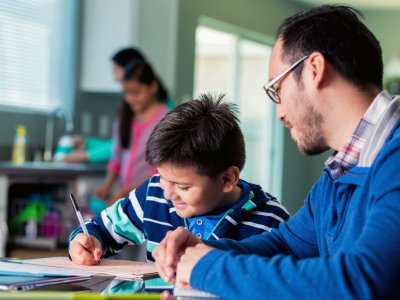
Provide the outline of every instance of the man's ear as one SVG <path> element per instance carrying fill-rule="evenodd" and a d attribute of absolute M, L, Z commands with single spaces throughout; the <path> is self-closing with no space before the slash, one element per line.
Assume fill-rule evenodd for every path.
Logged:
<path fill-rule="evenodd" d="M 223 192 L 228 193 L 232 191 L 237 185 L 240 177 L 240 172 L 239 168 L 235 166 L 231 166 L 223 172 L 222 177 L 223 188 Z"/>
<path fill-rule="evenodd" d="M 316 88 L 319 88 L 323 86 L 326 79 L 328 68 L 328 62 L 325 58 L 322 53 L 318 52 L 315 52 L 311 53 L 308 59 L 312 73 L 312 79 Z"/>

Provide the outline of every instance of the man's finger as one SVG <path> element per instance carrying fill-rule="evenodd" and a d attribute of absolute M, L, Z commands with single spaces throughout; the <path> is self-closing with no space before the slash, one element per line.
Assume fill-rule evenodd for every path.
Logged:
<path fill-rule="evenodd" d="M 155 264 L 157 271 L 158 272 L 160 277 L 165 280 L 166 276 L 164 272 L 164 269 L 156 260 Z"/>
<path fill-rule="evenodd" d="M 160 295 L 162 300 L 174 300 L 174 296 L 169 293 L 169 291 L 165 290 L 167 291 L 163 291 Z"/>
<path fill-rule="evenodd" d="M 166 244 L 166 254 L 165 252 L 167 266 L 172 267 L 176 266 L 177 260 L 177 254 L 179 250 L 184 244 L 185 238 L 186 240 L 185 235 L 187 234 L 187 230 L 182 227 L 178 227 L 175 231 L 171 232 L 172 233 L 168 236 L 168 240 Z"/>

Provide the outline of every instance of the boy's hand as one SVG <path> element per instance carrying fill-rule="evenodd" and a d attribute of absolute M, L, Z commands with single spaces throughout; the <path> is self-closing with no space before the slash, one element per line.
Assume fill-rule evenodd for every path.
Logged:
<path fill-rule="evenodd" d="M 174 273 L 176 272 L 177 265 L 181 256 L 184 252 L 186 248 L 195 246 L 198 244 L 202 244 L 201 240 L 196 237 L 188 231 L 183 227 L 179 227 L 174 231 L 169 231 L 165 237 L 152 253 L 158 273 L 163 280 L 173 283 L 175 281 L 174 277 Z"/>
<path fill-rule="evenodd" d="M 94 247 L 93 250 L 90 242 L 89 237 L 82 233 L 80 233 L 75 236 L 75 238 L 70 242 L 69 253 L 73 262 L 77 264 L 88 265 L 92 265 L 97 264 L 101 257 L 102 253 L 101 244 L 99 240 L 93 236 L 90 236 Z"/>
<path fill-rule="evenodd" d="M 186 249 L 185 253 L 181 256 L 180 260 L 177 266 L 177 275 L 176 282 L 178 286 L 186 287 L 190 287 L 190 279 L 192 271 L 194 267 L 202 257 L 215 248 L 213 248 L 204 244 L 199 244 L 194 247 L 190 247 Z"/>

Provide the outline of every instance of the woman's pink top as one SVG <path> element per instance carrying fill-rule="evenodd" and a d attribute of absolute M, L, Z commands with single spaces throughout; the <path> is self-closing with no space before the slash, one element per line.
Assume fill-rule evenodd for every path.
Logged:
<path fill-rule="evenodd" d="M 132 120 L 131 136 L 129 148 L 123 149 L 120 142 L 119 131 L 119 120 L 114 120 L 113 133 L 113 140 L 114 144 L 112 157 L 108 164 L 108 170 L 112 170 L 119 174 L 120 186 L 125 187 L 135 184 L 140 180 L 146 179 L 157 173 L 156 169 L 145 161 L 145 153 L 147 141 L 153 129 L 169 110 L 166 105 L 162 105 L 154 114 L 150 119 L 142 123 Z"/>

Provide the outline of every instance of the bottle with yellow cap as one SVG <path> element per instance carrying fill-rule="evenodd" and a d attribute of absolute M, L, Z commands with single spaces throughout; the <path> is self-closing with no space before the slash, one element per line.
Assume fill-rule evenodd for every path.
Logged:
<path fill-rule="evenodd" d="M 13 148 L 12 153 L 12 160 L 11 158 L 12 163 L 17 164 L 23 164 L 26 160 L 26 130 L 25 126 L 21 125 L 17 125 L 16 130 L 16 134 L 14 140 Z"/>

